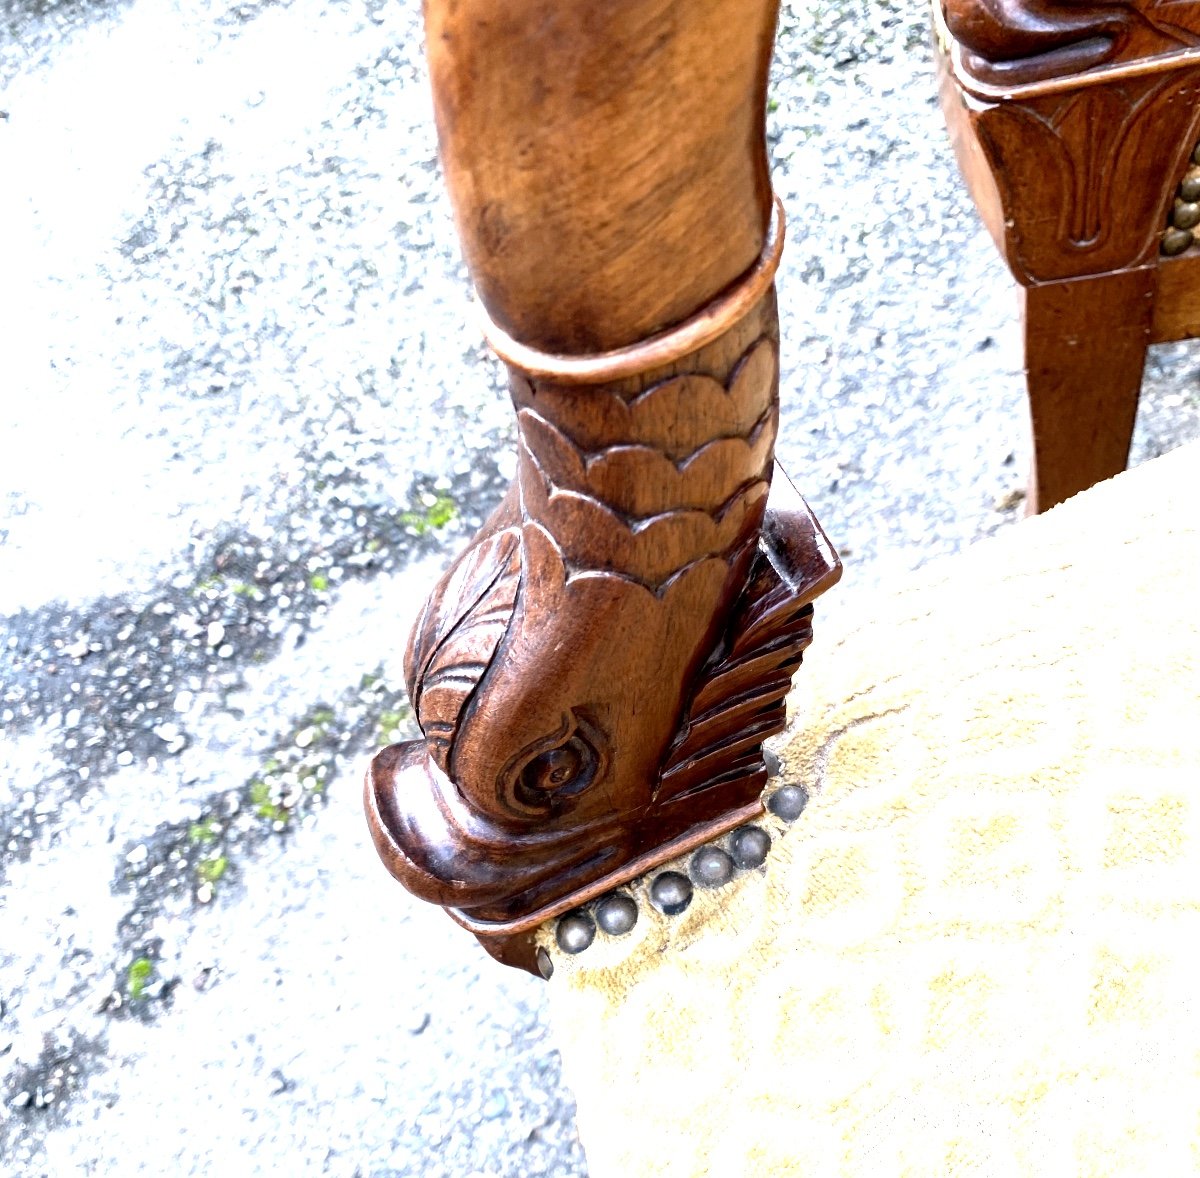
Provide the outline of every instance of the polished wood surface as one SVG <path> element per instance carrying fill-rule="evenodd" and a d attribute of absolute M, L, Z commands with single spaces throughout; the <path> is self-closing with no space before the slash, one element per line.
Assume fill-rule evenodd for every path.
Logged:
<path fill-rule="evenodd" d="M 1025 354 L 1034 454 L 1027 505 L 1030 514 L 1044 510 L 1123 470 L 1127 463 L 1153 310 L 1154 267 L 1136 269 L 1021 288 Z"/>
<path fill-rule="evenodd" d="M 778 426 L 779 331 L 773 282 L 784 226 L 769 191 L 764 135 L 765 87 L 775 19 L 775 0 L 624 0 L 588 7 L 519 0 L 502 8 L 486 0 L 428 0 L 426 26 L 440 143 L 464 251 L 486 313 L 488 336 L 508 365 L 518 441 L 517 474 L 504 501 L 434 588 L 409 641 L 404 672 L 423 739 L 384 749 L 368 771 L 365 799 L 373 840 L 389 872 L 417 895 L 445 907 L 501 961 L 535 971 L 531 932 L 539 922 L 755 815 L 767 776 L 762 741 L 785 726 L 784 697 L 812 634 L 813 600 L 840 576 L 838 556 L 772 457 Z"/>
<path fill-rule="evenodd" d="M 1200 4 L 1195 0 L 1174 0 L 1168 5 L 1156 0 L 945 0 L 943 8 L 946 27 L 962 49 L 963 63 L 974 77 L 994 84 L 1009 85 L 1082 74 L 1099 66 L 1175 56 L 1200 44 Z"/>
<path fill-rule="evenodd" d="M 1164 259 L 1156 269 L 1150 343 L 1163 343 L 1200 337 L 1200 253 Z"/>
<path fill-rule="evenodd" d="M 1125 468 L 1147 347 L 1153 341 L 1190 337 L 1200 326 L 1200 288 L 1184 289 L 1197 268 L 1163 257 L 1170 217 L 1179 215 L 1178 190 L 1200 132 L 1200 4 L 1189 2 L 1164 7 L 1145 0 L 1130 4 L 1079 4 L 1049 0 L 947 0 L 935 13 L 942 105 L 960 166 L 987 227 L 1022 289 L 1025 353 L 1034 453 L 1028 509 L 1038 512 Z"/>
<path fill-rule="evenodd" d="M 543 0 L 431 0 L 426 5 L 426 37 L 442 157 L 463 248 L 481 299 L 493 320 L 516 340 L 549 352 L 590 353 L 621 347 L 685 319 L 745 273 L 760 253 L 771 210 L 763 114 L 777 0 L 608 0 L 600 4 L 550 4 Z"/>
<path fill-rule="evenodd" d="M 506 937 L 514 920 L 537 912 L 681 838 L 713 836 L 756 800 L 767 778 L 761 742 L 784 727 L 784 696 L 811 636 L 812 599 L 836 580 L 841 566 L 801 501 L 767 512 L 777 423 L 778 338 L 773 292 L 709 346 L 664 368 L 591 387 L 560 385 L 512 372 L 512 393 L 519 426 L 518 475 L 506 500 L 434 590 L 409 642 L 405 673 L 424 740 L 384 750 L 372 766 L 366 791 L 373 836 L 386 865 L 413 893 L 464 913 L 478 933 L 490 922 Z"/>

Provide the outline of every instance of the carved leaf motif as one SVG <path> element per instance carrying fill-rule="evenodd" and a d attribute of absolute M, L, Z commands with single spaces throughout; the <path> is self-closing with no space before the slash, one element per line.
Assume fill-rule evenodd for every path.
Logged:
<path fill-rule="evenodd" d="M 1128 129 L 1130 117 L 1137 107 L 1120 87 L 1094 87 L 1065 101 L 1050 119 L 1051 125 L 1075 164 L 1069 174 L 1071 182 L 1069 199 L 1063 206 L 1059 232 L 1076 246 L 1086 248 L 1099 240 L 1113 214 L 1112 203 L 1117 194 L 1112 191 L 1110 173 Z"/>
<path fill-rule="evenodd" d="M 1157 180 L 1147 181 L 1147 158 L 1160 161 L 1150 176 L 1178 175 L 1195 139 L 1196 112 L 1193 97 L 1199 71 L 1193 67 L 1125 79 L 1120 85 L 1092 86 L 1081 92 L 1053 93 L 1018 102 L 990 105 L 979 116 L 976 129 L 1001 192 L 1007 223 L 1009 259 L 1016 273 L 1029 281 L 1047 281 L 1126 268 L 1153 259 L 1170 195 L 1167 185 Z"/>
<path fill-rule="evenodd" d="M 743 772 L 739 754 L 755 753 L 763 738 L 784 728 L 785 700 L 794 673 L 811 638 L 812 607 L 797 597 L 794 587 L 780 580 L 760 550 L 751 575 L 745 606 L 722 648 L 711 657 L 676 738 L 665 756 L 660 776 L 660 798 L 664 800 L 705 789 L 734 772 Z"/>
<path fill-rule="evenodd" d="M 417 720 L 425 736 L 431 756 L 443 771 L 448 771 L 449 752 L 462 710 L 470 699 L 491 662 L 509 624 L 514 609 L 520 576 L 520 535 L 514 527 L 490 535 L 461 556 L 430 599 L 425 615 L 413 633 L 406 670 Z"/>

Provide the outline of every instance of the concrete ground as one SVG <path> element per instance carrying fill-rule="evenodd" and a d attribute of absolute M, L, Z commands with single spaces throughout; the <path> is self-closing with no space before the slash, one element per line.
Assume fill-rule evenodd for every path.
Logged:
<path fill-rule="evenodd" d="M 489 963 L 466 934 L 389 882 L 368 843 L 358 801 L 362 760 L 371 748 L 412 731 L 399 666 L 410 619 L 438 568 L 488 510 L 511 471 L 512 426 L 497 367 L 481 347 L 440 181 L 414 0 L 0 0 L 0 397 L 0 1170 L 11 1174 L 569 1175 L 586 1173 L 547 1020 L 543 983 Z M 924 8 L 885 0 L 809 0 L 784 6 L 769 118 L 775 180 L 791 219 L 780 288 L 785 326 L 781 459 L 844 554 L 847 578 L 817 619 L 848 614 L 855 592 L 1012 523 L 1028 454 L 1013 291 L 958 182 L 933 94 Z M 1133 457 L 1138 461 L 1200 435 L 1200 356 L 1185 346 L 1157 350 L 1150 362 Z"/>

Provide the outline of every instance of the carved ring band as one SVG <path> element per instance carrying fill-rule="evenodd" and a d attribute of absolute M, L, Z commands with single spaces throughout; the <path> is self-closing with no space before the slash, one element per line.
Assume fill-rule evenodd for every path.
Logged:
<path fill-rule="evenodd" d="M 618 380 L 663 367 L 690 354 L 721 336 L 755 306 L 773 281 L 782 253 L 786 229 L 781 201 L 775 197 L 770 224 L 761 254 L 751 269 L 735 285 L 681 324 L 625 347 L 591 355 L 569 356 L 544 352 L 514 340 L 488 316 L 481 304 L 479 308 L 485 339 L 500 358 L 531 377 L 566 384 L 593 384 Z"/>

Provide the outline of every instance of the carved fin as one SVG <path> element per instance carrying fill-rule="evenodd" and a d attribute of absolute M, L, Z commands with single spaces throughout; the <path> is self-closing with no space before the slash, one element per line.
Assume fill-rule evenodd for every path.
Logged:
<path fill-rule="evenodd" d="M 421 673 L 438 645 L 464 618 L 495 578 L 497 573 L 512 557 L 512 550 L 518 544 L 520 516 L 518 492 L 511 485 L 505 496 L 471 543 L 444 573 L 427 599 L 418 620 L 410 634 L 404 660 L 404 675 L 410 698 L 416 701 Z"/>
<path fill-rule="evenodd" d="M 729 648 L 711 660 L 701 675 L 703 684 L 690 705 L 688 715 L 664 760 L 660 775 L 660 794 L 664 798 L 698 787 L 718 768 L 727 769 L 730 756 L 783 729 L 785 718 L 785 700 L 794 671 L 800 666 L 803 651 L 811 641 L 811 606 L 797 609 L 792 595 L 779 595 L 773 607 L 756 619 L 756 639 L 748 646 L 742 643 L 735 654 Z M 764 560 L 760 552 L 755 564 Z"/>
<path fill-rule="evenodd" d="M 419 725 L 425 733 L 433 760 L 446 772 L 452 735 L 462 712 L 488 668 L 510 622 L 520 581 L 520 537 L 513 527 L 492 535 L 468 551 L 450 572 L 412 637 L 409 689 Z"/>
<path fill-rule="evenodd" d="M 782 730 L 785 722 L 785 699 L 793 676 L 811 639 L 812 598 L 837 581 L 842 568 L 827 540 L 785 473 L 776 467 L 770 506 L 741 605 L 723 642 L 709 657 L 676 736 L 663 759 L 657 801 L 662 802 L 708 788 L 733 773 L 751 772 L 761 761 L 761 742 L 765 737 Z"/>

